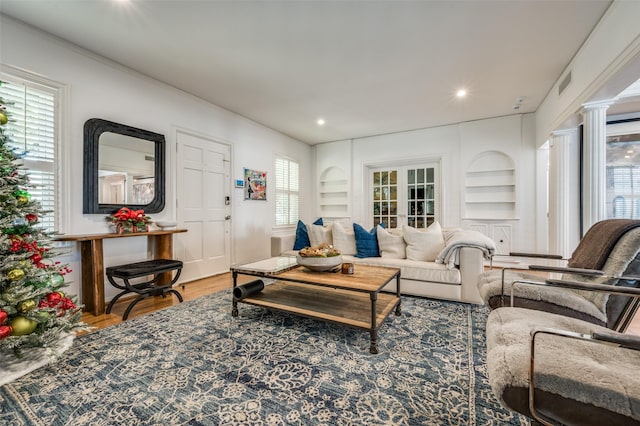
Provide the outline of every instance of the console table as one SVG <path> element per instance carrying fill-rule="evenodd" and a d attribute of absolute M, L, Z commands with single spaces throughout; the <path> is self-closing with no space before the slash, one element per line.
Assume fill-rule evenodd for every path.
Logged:
<path fill-rule="evenodd" d="M 113 233 L 74 235 L 64 235 L 56 237 L 55 241 L 71 241 L 80 243 L 82 276 L 82 302 L 84 306 L 84 311 L 89 312 L 95 315 L 100 315 L 105 313 L 104 272 L 103 240 L 113 238 L 146 237 L 148 246 L 153 248 L 154 259 L 173 259 L 173 234 L 187 232 L 187 229 L 173 229 L 171 230 L 161 230 L 146 232 L 121 234 Z M 161 279 L 160 283 L 167 283 L 171 281 L 171 273 L 169 272 Z"/>

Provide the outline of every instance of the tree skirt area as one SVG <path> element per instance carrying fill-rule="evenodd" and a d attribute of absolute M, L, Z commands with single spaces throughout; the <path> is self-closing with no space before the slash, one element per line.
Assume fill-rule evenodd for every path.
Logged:
<path fill-rule="evenodd" d="M 70 348 L 75 337 L 75 333 L 65 333 L 59 338 L 54 347 L 43 347 L 24 350 L 20 357 L 16 357 L 13 352 L 7 353 L 0 353 L 0 386 L 9 383 L 22 376 L 57 360 L 64 352 Z"/>
<path fill-rule="evenodd" d="M 528 424 L 527 420 L 501 407 L 490 390 L 486 373 L 484 332 L 488 309 L 478 306 L 410 297 L 402 298 L 402 316 L 390 315 L 381 328 L 378 341 L 380 354 L 369 354 L 369 332 L 357 329 L 272 311 L 240 303 L 238 318 L 231 317 L 231 292 L 225 290 L 76 338 L 72 347 L 54 364 L 43 367 L 0 388 L 0 424 L 23 425 L 236 425 L 509 425 Z"/>

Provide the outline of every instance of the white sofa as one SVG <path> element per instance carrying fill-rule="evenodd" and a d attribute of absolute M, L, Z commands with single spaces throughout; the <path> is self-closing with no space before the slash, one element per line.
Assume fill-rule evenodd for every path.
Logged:
<path fill-rule="evenodd" d="M 472 246 L 461 246 L 456 253 L 455 265 L 451 262 L 447 264 L 425 261 L 384 257 L 373 257 L 359 258 L 349 255 L 343 255 L 343 262 L 351 262 L 356 265 L 361 264 L 401 268 L 401 293 L 412 295 L 479 304 L 483 303 L 478 290 L 478 280 L 484 268 L 483 260 L 486 255 L 492 253 L 495 248 L 480 248 Z M 295 234 L 271 236 L 271 256 L 295 256 L 297 251 L 293 249 L 296 238 Z M 468 234 L 475 231 L 445 230 L 446 241 L 451 241 L 458 231 Z M 395 280 L 385 287 L 385 291 L 396 291 L 396 285 Z"/>

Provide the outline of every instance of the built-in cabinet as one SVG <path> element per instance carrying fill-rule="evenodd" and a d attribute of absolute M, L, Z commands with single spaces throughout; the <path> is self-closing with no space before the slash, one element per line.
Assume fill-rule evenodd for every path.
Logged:
<path fill-rule="evenodd" d="M 485 151 L 474 157 L 465 172 L 464 178 L 463 201 L 463 228 L 478 231 L 494 240 L 497 248 L 497 254 L 509 254 L 511 250 L 514 223 L 518 220 L 516 205 L 516 171 L 515 164 L 511 157 L 501 151 Z"/>
<path fill-rule="evenodd" d="M 512 225 L 503 223 L 486 223 L 472 221 L 464 224 L 464 229 L 474 230 L 482 233 L 492 239 L 496 245 L 496 254 L 503 255 L 508 255 L 512 250 Z"/>
<path fill-rule="evenodd" d="M 337 167 L 330 167 L 321 172 L 319 183 L 319 205 L 321 217 L 332 218 L 340 218 L 349 217 L 349 182 L 345 171 Z"/>

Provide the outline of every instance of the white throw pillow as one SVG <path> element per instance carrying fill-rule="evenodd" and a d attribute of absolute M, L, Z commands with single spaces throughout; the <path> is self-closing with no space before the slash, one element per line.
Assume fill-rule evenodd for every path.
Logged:
<path fill-rule="evenodd" d="M 352 221 L 334 221 L 332 230 L 333 244 L 334 248 L 338 250 L 341 254 L 354 256 L 357 252 L 355 236 Z"/>
<path fill-rule="evenodd" d="M 332 223 L 326 226 L 309 224 L 307 225 L 307 229 L 310 241 L 312 247 L 319 245 L 323 243 L 331 244 L 333 243 L 332 234 Z"/>
<path fill-rule="evenodd" d="M 384 228 L 378 225 L 376 230 L 378 243 L 381 257 L 385 258 L 404 259 L 406 258 L 406 245 L 402 235 L 394 235 L 393 230 L 388 231 Z"/>
<path fill-rule="evenodd" d="M 444 247 L 444 240 L 440 224 L 436 221 L 427 228 L 423 230 L 419 230 L 415 228 L 403 225 L 403 236 L 406 243 L 406 255 L 407 259 L 421 261 L 435 261 L 437 256 Z"/>

